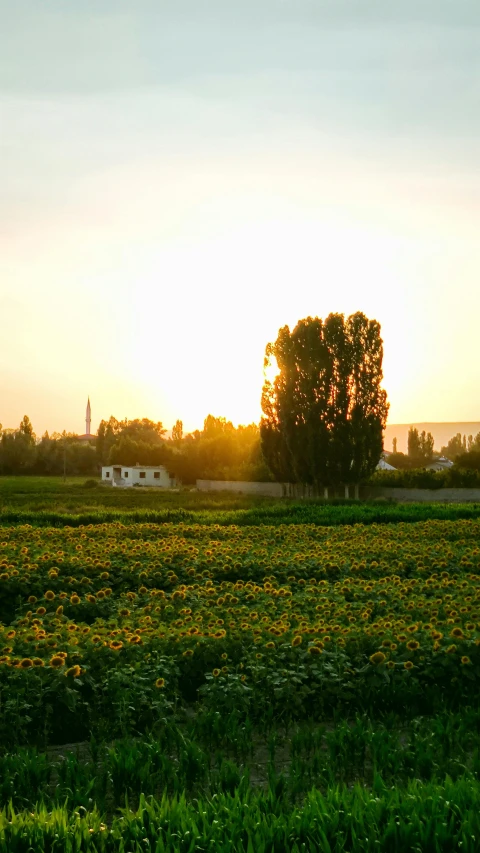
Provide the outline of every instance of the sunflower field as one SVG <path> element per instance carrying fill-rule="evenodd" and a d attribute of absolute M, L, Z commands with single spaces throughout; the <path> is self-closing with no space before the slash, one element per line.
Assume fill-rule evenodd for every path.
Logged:
<path fill-rule="evenodd" d="M 478 850 L 480 782 L 480 519 L 475 517 L 361 524 L 281 523 L 219 523 L 215 515 L 199 522 L 69 524 L 67 515 L 60 527 L 7 522 L 0 526 L 0 809 L 0 853 L 9 850 L 246 850 L 417 851 Z"/>

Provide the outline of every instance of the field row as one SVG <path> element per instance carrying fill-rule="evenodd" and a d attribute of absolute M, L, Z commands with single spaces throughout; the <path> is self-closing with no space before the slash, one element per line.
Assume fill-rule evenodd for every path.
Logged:
<path fill-rule="evenodd" d="M 219 853 L 278 853 L 320 850 L 330 853 L 344 853 L 348 850 L 360 853 L 411 853 L 461 850 L 465 853 L 477 853 L 480 833 L 480 785 L 467 779 L 456 782 L 447 779 L 444 783 L 411 783 L 405 788 L 386 788 L 380 782 L 371 793 L 358 784 L 353 790 L 343 786 L 331 787 L 325 795 L 313 789 L 302 804 L 295 806 L 271 791 L 227 794 L 189 802 L 183 797 L 159 800 L 142 798 L 137 810 L 127 809 L 107 822 L 102 814 L 94 809 L 69 810 L 62 805 L 50 812 L 42 805 L 35 810 L 16 813 L 9 810 L 0 813 L 0 853 L 52 853 L 76 853 L 81 850 L 85 853 L 142 853 L 154 850 L 158 853 L 194 853 L 211 849 Z"/>

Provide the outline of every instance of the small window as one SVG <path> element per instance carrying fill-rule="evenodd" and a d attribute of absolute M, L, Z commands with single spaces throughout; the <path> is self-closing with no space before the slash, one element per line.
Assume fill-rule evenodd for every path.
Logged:
<path fill-rule="evenodd" d="M 128 478 L 129 474 L 128 475 L 128 471 L 125 471 L 124 473 L 124 477 L 127 478 Z"/>
<path fill-rule="evenodd" d="M 160 477 L 160 472 L 156 471 L 154 473 L 154 479 L 159 479 Z"/>
<path fill-rule="evenodd" d="M 139 478 L 141 479 L 145 479 L 146 475 L 146 473 L 145 471 L 141 471 L 140 473 L 139 471 Z"/>
<path fill-rule="evenodd" d="M 106 478 L 109 478 L 110 476 L 110 472 L 106 472 Z"/>

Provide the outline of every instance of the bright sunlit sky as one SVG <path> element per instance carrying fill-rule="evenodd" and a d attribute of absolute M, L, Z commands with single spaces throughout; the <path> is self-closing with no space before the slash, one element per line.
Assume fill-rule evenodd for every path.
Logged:
<path fill-rule="evenodd" d="M 0 241 L 0 423 L 13 428 L 27 412 L 37 433 L 65 429 L 83 432 L 86 397 L 91 396 L 93 430 L 102 417 L 149 417 L 170 426 L 180 417 L 186 429 L 200 428 L 208 412 L 244 423 L 259 419 L 264 347 L 284 323 L 293 327 L 301 317 L 359 310 L 381 321 L 385 350 L 384 369 L 392 422 L 478 420 L 480 416 L 480 359 L 478 355 L 480 304 L 480 3 L 476 0 L 153 0 L 0 0 Z"/>

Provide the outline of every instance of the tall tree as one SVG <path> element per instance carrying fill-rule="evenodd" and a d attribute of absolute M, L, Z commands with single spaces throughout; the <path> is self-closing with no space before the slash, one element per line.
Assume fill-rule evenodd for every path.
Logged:
<path fill-rule="evenodd" d="M 408 456 L 412 467 L 422 467 L 432 461 L 434 449 L 434 439 L 431 433 L 424 430 L 419 434 L 418 428 L 410 427 L 408 434 Z"/>
<path fill-rule="evenodd" d="M 418 458 L 420 454 L 420 446 L 418 428 L 410 427 L 408 432 L 407 445 L 407 452 L 410 459 L 413 460 Z"/>
<path fill-rule="evenodd" d="M 3 474 L 17 474 L 26 473 L 32 470 L 35 462 L 35 437 L 30 419 L 25 415 L 20 424 L 18 429 L 14 430 L 3 430 L 0 445 L 0 468 Z"/>
<path fill-rule="evenodd" d="M 455 460 L 459 455 L 467 452 L 467 440 L 465 435 L 462 437 L 461 433 L 458 433 L 450 439 L 447 444 L 441 448 L 441 453 L 451 460 Z M 474 450 L 474 445 L 480 435 L 479 433 L 474 442 L 473 437 L 469 437 L 469 448 Z"/>
<path fill-rule="evenodd" d="M 33 443 L 35 440 L 35 435 L 33 431 L 33 427 L 29 418 L 29 417 L 25 414 L 19 426 L 19 432 L 23 435 Z"/>
<path fill-rule="evenodd" d="M 172 429 L 172 440 L 177 443 L 181 442 L 183 438 L 183 423 L 181 419 L 177 419 Z"/>
<path fill-rule="evenodd" d="M 267 345 L 265 357 L 265 380 L 262 393 L 262 417 L 260 431 L 264 458 L 277 479 L 323 486 L 357 483 L 373 472 L 381 454 L 388 407 L 385 391 L 381 388 L 383 348 L 379 323 L 358 312 L 347 319 L 341 314 L 331 314 L 324 320 L 310 317 L 300 321 L 291 333 L 287 325 L 279 330 L 277 340 Z M 278 372 L 272 379 L 268 377 L 275 364 Z"/>

